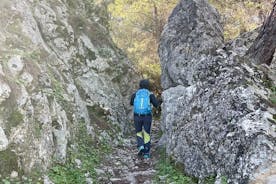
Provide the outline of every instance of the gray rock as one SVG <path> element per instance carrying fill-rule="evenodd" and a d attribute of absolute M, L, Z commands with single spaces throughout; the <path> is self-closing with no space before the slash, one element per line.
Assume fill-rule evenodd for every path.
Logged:
<path fill-rule="evenodd" d="M 39 1 L 19 0 L 1 1 L 0 30 L 0 57 L 1 61 L 0 68 L 0 118 L 1 134 L 0 149 L 6 149 L 7 144 L 13 145 L 15 154 L 18 159 L 18 168 L 22 168 L 24 174 L 32 173 L 33 169 L 45 171 L 51 166 L 53 160 L 62 163 L 66 160 L 69 143 L 76 144 L 74 137 L 80 128 L 80 124 L 84 124 L 88 134 L 93 138 L 97 139 L 101 135 L 116 134 L 119 139 L 122 134 L 128 130 L 130 126 L 128 117 L 131 112 L 129 105 L 129 98 L 134 91 L 139 79 L 128 59 L 122 51 L 116 47 L 109 35 L 106 23 L 108 18 L 98 14 L 100 6 L 86 4 L 92 2 L 82 0 L 72 4 L 68 1 L 61 1 L 45 0 Z M 46 178 L 44 183 L 50 183 Z M 112 127 L 107 130 L 106 127 Z"/>
<path fill-rule="evenodd" d="M 180 1 L 177 7 L 173 10 L 172 14 L 169 18 L 169 23 L 166 25 L 162 34 L 159 49 L 159 53 L 161 57 L 162 75 L 162 87 L 165 89 L 180 84 L 185 86 L 190 85 L 197 79 L 194 77 L 204 77 L 204 74 L 198 73 L 198 67 L 201 67 L 199 63 L 203 63 L 208 54 L 214 53 L 217 47 L 223 44 L 223 29 L 217 11 L 213 8 L 204 0 L 196 0 L 192 1 Z M 199 66 L 191 64 L 197 62 Z M 185 70 L 185 68 L 189 68 L 189 70 Z"/>
<path fill-rule="evenodd" d="M 5 134 L 4 130 L 0 127 L 0 151 L 1 151 L 5 150 L 8 146 L 9 142 Z"/>
<path fill-rule="evenodd" d="M 1 64 L 0 65 L 0 73 L 1 75 L 5 75 L 3 71 L 3 68 Z"/>
<path fill-rule="evenodd" d="M 276 183 L 276 175 L 273 175 L 267 178 L 267 183 L 265 184 L 272 184 Z"/>
<path fill-rule="evenodd" d="M 24 66 L 24 64 L 22 60 L 20 55 L 16 55 L 12 57 L 8 62 L 8 67 L 10 71 L 11 71 L 13 75 L 15 75 L 22 71 Z"/>
<path fill-rule="evenodd" d="M 54 184 L 49 178 L 48 176 L 44 176 L 44 178 L 43 183 L 46 184 Z"/>
<path fill-rule="evenodd" d="M 91 178 L 86 178 L 86 184 L 93 184 L 93 179 Z"/>
<path fill-rule="evenodd" d="M 16 171 L 12 171 L 11 176 L 10 174 L 10 178 L 14 178 L 13 179 L 18 177 L 18 172 Z"/>
<path fill-rule="evenodd" d="M 4 83 L 5 82 L 0 81 L 0 104 L 8 98 L 9 98 L 11 91 L 11 90 L 8 84 Z"/>
<path fill-rule="evenodd" d="M 267 103 L 271 90 L 267 87 L 266 83 L 269 78 L 265 72 L 252 64 L 243 57 L 257 33 L 248 33 L 227 44 L 223 44 L 223 33 L 218 13 L 204 0 L 181 0 L 172 13 L 162 35 L 159 51 L 162 69 L 162 86 L 166 89 L 162 95 L 163 100 L 162 109 L 162 125 L 168 154 L 172 156 L 175 160 L 183 164 L 186 172 L 199 178 L 220 174 L 228 178 L 228 182 L 237 183 L 247 183 L 254 180 L 254 175 L 271 169 L 276 157 L 275 147 L 276 143 L 275 122 L 273 116 L 276 112 L 274 108 Z"/>

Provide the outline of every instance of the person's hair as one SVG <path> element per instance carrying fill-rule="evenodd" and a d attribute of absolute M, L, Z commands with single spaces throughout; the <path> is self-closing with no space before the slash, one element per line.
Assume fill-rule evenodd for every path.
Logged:
<path fill-rule="evenodd" d="M 144 79 L 140 81 L 139 86 L 142 90 L 144 88 L 145 89 L 149 89 L 150 83 L 148 79 Z"/>

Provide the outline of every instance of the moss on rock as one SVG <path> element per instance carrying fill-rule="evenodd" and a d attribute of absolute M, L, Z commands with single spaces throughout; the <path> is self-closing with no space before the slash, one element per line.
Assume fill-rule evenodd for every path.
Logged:
<path fill-rule="evenodd" d="M 17 171 L 17 173 L 19 169 L 18 167 L 17 156 L 12 150 L 8 149 L 7 150 L 1 151 L 0 152 L 0 174 L 3 176 L 8 176 L 13 171 Z"/>
<path fill-rule="evenodd" d="M 23 116 L 18 110 L 14 110 L 16 111 L 13 111 L 10 115 L 7 120 L 8 121 L 6 127 L 7 133 L 8 135 L 11 131 L 11 128 L 15 127 L 21 123 L 22 121 L 23 123 Z"/>

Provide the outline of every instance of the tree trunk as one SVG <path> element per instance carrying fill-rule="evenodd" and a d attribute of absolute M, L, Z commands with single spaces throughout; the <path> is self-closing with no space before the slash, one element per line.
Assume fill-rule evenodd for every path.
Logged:
<path fill-rule="evenodd" d="M 154 4 L 153 10 L 154 22 L 154 35 L 156 42 L 156 44 L 158 44 L 160 39 L 161 34 L 160 31 L 159 16 L 157 7 L 155 3 Z"/>
<path fill-rule="evenodd" d="M 267 19 L 264 23 L 262 27 L 258 36 L 251 47 L 250 48 L 247 53 L 248 56 L 252 58 L 255 64 L 265 64 L 270 65 L 272 61 L 275 52 L 276 46 L 276 0 L 274 2 L 272 11 Z"/>

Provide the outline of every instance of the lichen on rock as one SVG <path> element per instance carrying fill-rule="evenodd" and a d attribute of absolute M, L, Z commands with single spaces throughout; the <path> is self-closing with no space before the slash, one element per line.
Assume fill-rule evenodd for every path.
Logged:
<path fill-rule="evenodd" d="M 270 88 L 266 86 L 267 81 L 271 81 L 271 77 L 259 67 L 254 65 L 244 56 L 257 33 L 244 35 L 229 43 L 223 43 L 223 32 L 218 13 L 204 0 L 181 0 L 172 13 L 162 35 L 159 50 L 162 69 L 162 85 L 165 90 L 162 95 L 163 101 L 162 124 L 167 152 L 178 162 L 183 163 L 186 172 L 201 179 L 214 175 L 226 176 L 229 183 L 246 183 L 256 181 L 256 175 L 272 170 L 272 166 L 275 162 L 275 148 L 276 144 L 275 123 L 271 120 L 276 112 L 269 102 Z"/>
<path fill-rule="evenodd" d="M 12 171 L 19 172 L 18 168 L 21 168 L 24 174 L 30 174 L 35 170 L 45 171 L 55 163 L 65 163 L 67 155 L 68 147 L 78 143 L 74 138 L 79 132 L 80 122 L 84 122 L 86 130 L 91 139 L 98 139 L 108 133 L 113 133 L 100 128 L 91 115 L 95 115 L 108 126 L 114 126 L 119 133 L 112 140 L 118 139 L 127 128 L 131 110 L 128 106 L 128 98 L 134 90 L 134 81 L 138 78 L 126 56 L 116 46 L 109 35 L 107 22 L 108 18 L 103 6 L 97 5 L 92 1 L 81 0 L 77 2 L 71 1 L 51 0 L 35 1 L 23 0 L 1 1 L 0 26 L 0 62 L 0 111 L 1 141 L 0 146 L 3 154 L 9 153 L 17 159 L 10 158 L 6 161 L 0 157 L 0 164 L 11 164 L 13 168 L 6 170 L 0 170 L 0 175 L 9 177 Z M 108 113 L 98 115 L 99 110 L 86 108 L 97 105 Z M 15 146 L 12 151 L 8 148 L 11 144 Z"/>

